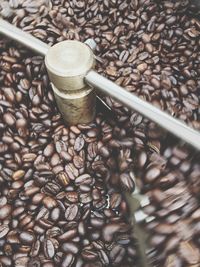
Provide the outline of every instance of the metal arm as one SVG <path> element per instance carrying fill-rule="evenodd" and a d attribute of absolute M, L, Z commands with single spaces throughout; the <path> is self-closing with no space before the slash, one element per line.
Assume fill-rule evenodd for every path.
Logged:
<path fill-rule="evenodd" d="M 198 149 L 200 149 L 200 133 L 199 133 L 177 119 L 176 119 L 143 100 L 136 96 L 128 92 L 121 87 L 102 76 L 92 70 L 85 76 L 85 81 L 92 86 L 98 89 L 105 94 L 110 96 L 114 98 L 121 103 L 133 110 L 137 111 L 146 117 L 153 121 L 157 123 L 162 127 L 170 132 L 193 146 Z"/>
<path fill-rule="evenodd" d="M 128 92 L 121 87 L 112 82 L 94 71 L 89 71 L 85 78 L 85 82 L 92 86 L 96 88 L 107 95 L 111 96 L 131 109 L 136 111 L 140 113 L 151 120 L 157 123 L 162 127 L 173 134 L 185 141 L 194 147 L 200 150 L 200 133 L 194 130 L 183 123 L 157 108 L 136 96 Z M 0 32 L 10 38 L 13 39 L 38 53 L 41 55 L 45 56 L 49 48 L 48 45 L 27 33 L 19 29 L 7 22 L 0 18 Z"/>
<path fill-rule="evenodd" d="M 49 46 L 45 43 L 36 38 L 31 35 L 12 25 L 4 20 L 0 18 L 0 32 L 9 38 L 16 41 L 16 42 L 21 44 L 29 48 L 39 54 L 43 56 L 45 56 L 46 55 L 49 48 Z"/>

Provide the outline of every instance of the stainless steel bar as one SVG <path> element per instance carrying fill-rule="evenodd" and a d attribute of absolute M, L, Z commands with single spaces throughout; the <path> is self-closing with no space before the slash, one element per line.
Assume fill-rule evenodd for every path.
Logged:
<path fill-rule="evenodd" d="M 128 92 L 121 87 L 104 77 L 100 75 L 91 69 L 85 77 L 85 81 L 90 85 L 96 88 L 105 94 L 112 97 L 123 104 L 131 109 L 136 111 L 147 117 L 151 120 L 157 123 L 165 129 L 191 145 L 196 148 L 200 150 L 200 133 L 194 130 L 183 123 L 157 108 L 136 96 Z"/>
<path fill-rule="evenodd" d="M 4 20 L 0 18 L 0 34 L 3 34 L 9 38 L 18 42 L 34 51 L 39 54 L 44 56 L 46 55 L 49 48 L 49 46 L 45 43 L 34 37 L 28 33 L 25 32 L 9 23 Z"/>

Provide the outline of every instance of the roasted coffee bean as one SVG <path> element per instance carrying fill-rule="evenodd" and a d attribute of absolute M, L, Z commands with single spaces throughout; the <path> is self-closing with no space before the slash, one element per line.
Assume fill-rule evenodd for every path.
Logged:
<path fill-rule="evenodd" d="M 118 224 L 116 224 L 112 223 L 114 224 L 109 224 L 104 227 L 102 231 L 103 239 L 107 242 L 111 242 L 113 240 L 114 234 L 116 234 L 119 229 L 120 229 L 120 225 Z"/>
<path fill-rule="evenodd" d="M 0 208 L 0 220 L 3 220 L 7 218 L 10 214 L 12 210 L 12 209 L 11 205 L 7 204 L 6 204 Z"/>
<path fill-rule="evenodd" d="M 64 233 L 57 238 L 61 241 L 65 241 L 69 240 L 73 238 L 77 235 L 77 229 L 74 228 L 74 229 L 69 230 Z"/>
<path fill-rule="evenodd" d="M 79 135 L 76 139 L 75 141 L 74 148 L 77 152 L 81 151 L 84 146 L 85 143 L 83 135 Z"/>
<path fill-rule="evenodd" d="M 77 254 L 79 250 L 79 248 L 77 244 L 70 242 L 66 243 L 63 243 L 62 248 L 62 249 L 64 252 L 68 252 L 73 254 Z"/>
<path fill-rule="evenodd" d="M 123 247 L 119 245 L 115 245 L 111 250 L 110 253 L 110 257 L 112 261 L 113 264 L 119 264 L 122 260 L 126 252 L 124 248 Z"/>
<path fill-rule="evenodd" d="M 37 267 L 41 267 L 42 265 L 41 266 L 41 262 L 39 258 L 40 257 L 34 257 L 36 258 L 31 258 L 27 263 L 27 267 L 35 267 L 33 266 Z M 17 264 L 16 266 L 18 266 Z"/>
<path fill-rule="evenodd" d="M 23 178 L 25 174 L 25 171 L 23 170 L 18 170 L 14 172 L 12 176 L 13 180 L 18 180 Z"/>
<path fill-rule="evenodd" d="M 62 264 L 61 262 L 61 267 L 71 267 L 72 266 L 75 259 L 76 258 L 72 255 L 74 254 L 68 253 L 67 253 L 63 259 Z"/>
<path fill-rule="evenodd" d="M 44 239 L 44 244 L 43 251 L 44 249 L 44 254 L 46 257 L 47 258 L 53 258 L 55 254 L 55 250 L 53 242 L 52 243 L 51 239 L 46 239 L 45 241 Z"/>
<path fill-rule="evenodd" d="M 0 239 L 7 235 L 7 234 L 9 231 L 9 227 L 6 225 L 0 225 Z"/>
<path fill-rule="evenodd" d="M 31 257 L 33 257 L 38 256 L 40 250 L 41 244 L 42 243 L 38 240 L 37 240 L 33 243 L 30 253 Z"/>
<path fill-rule="evenodd" d="M 85 249 L 81 252 L 81 256 L 82 256 L 84 260 L 88 261 L 92 261 L 96 260 L 98 256 L 96 252 L 89 250 Z"/>
<path fill-rule="evenodd" d="M 62 186 L 66 186 L 70 183 L 70 179 L 69 178 L 65 172 L 60 172 L 57 177 L 57 178 L 59 182 Z"/>
<path fill-rule="evenodd" d="M 134 191 L 135 187 L 135 184 L 133 178 L 129 175 L 125 173 L 124 173 L 120 175 L 120 181 L 123 188 L 124 189 L 127 191 L 131 191 L 130 192 Z"/>
<path fill-rule="evenodd" d="M 120 204 L 122 200 L 122 199 L 121 195 L 117 193 L 113 193 L 110 199 L 110 206 L 112 209 L 116 209 Z"/>
<path fill-rule="evenodd" d="M 108 266 L 109 264 L 109 258 L 107 254 L 106 254 L 104 250 L 99 250 L 98 253 L 100 260 L 104 266 Z"/>
<path fill-rule="evenodd" d="M 51 209 L 57 206 L 57 204 L 56 200 L 49 196 L 46 196 L 42 201 L 44 205 L 47 209 Z"/>
<path fill-rule="evenodd" d="M 80 185 L 84 184 L 89 185 L 91 185 L 92 181 L 93 181 L 90 175 L 86 174 L 84 174 L 76 178 L 75 183 L 77 186 Z"/>
<path fill-rule="evenodd" d="M 75 204 L 71 204 L 66 210 L 65 214 L 65 218 L 69 221 L 72 221 L 77 217 L 79 209 L 77 205 Z"/>
<path fill-rule="evenodd" d="M 61 213 L 60 209 L 57 207 L 55 207 L 51 212 L 50 216 L 51 220 L 55 222 L 56 221 L 58 221 Z"/>
<path fill-rule="evenodd" d="M 33 233 L 26 231 L 22 232 L 21 232 L 19 236 L 20 240 L 23 244 L 28 245 L 32 244 L 35 240 L 35 237 Z"/>
<path fill-rule="evenodd" d="M 72 192 L 67 192 L 65 195 L 66 199 L 70 202 L 73 203 L 77 203 L 78 201 L 78 193 L 74 191 L 70 191 Z"/>
<path fill-rule="evenodd" d="M 181 256 L 184 260 L 186 263 L 187 264 L 192 264 L 190 265 L 197 264 L 198 264 L 200 260 L 200 254 L 198 249 L 194 247 L 192 243 L 190 242 L 184 241 L 186 242 L 181 242 L 180 245 L 179 252 Z"/>

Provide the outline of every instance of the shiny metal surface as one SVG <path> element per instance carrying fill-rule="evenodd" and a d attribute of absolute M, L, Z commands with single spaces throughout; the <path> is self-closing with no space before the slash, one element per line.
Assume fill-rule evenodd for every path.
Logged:
<path fill-rule="evenodd" d="M 186 125 L 182 122 L 176 119 L 164 112 L 150 104 L 136 96 L 128 92 L 121 87 L 104 77 L 100 75 L 91 69 L 85 77 L 85 81 L 90 85 L 96 88 L 105 94 L 110 96 L 131 109 L 136 111 L 153 121 L 157 123 L 165 129 L 191 145 L 195 148 L 200 150 L 200 133 L 194 130 Z"/>
<path fill-rule="evenodd" d="M 43 42 L 29 34 L 16 27 L 11 24 L 0 18 L 0 34 L 3 34 L 9 38 L 29 48 L 38 54 L 45 56 L 49 48 L 49 46 Z"/>

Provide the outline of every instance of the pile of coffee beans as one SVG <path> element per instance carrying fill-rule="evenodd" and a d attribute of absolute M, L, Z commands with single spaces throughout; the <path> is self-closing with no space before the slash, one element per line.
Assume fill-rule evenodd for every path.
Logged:
<path fill-rule="evenodd" d="M 131 232 L 128 208 L 122 190 L 134 191 L 135 176 L 141 192 L 150 196 L 150 204 L 143 210 L 154 219 L 144 226 L 150 232 L 148 256 L 153 266 L 199 266 L 200 260 L 199 248 L 200 244 L 200 196 L 200 173 L 199 154 L 159 128 L 136 112 L 132 113 L 125 107 L 108 97 L 102 96 L 113 111 L 112 115 L 101 106 L 93 123 L 74 127 L 66 127 L 55 105 L 55 101 L 51 90 L 42 57 L 35 55 L 15 43 L 0 39 L 0 46 L 0 183 L 2 189 L 0 195 L 0 265 L 5 266 L 90 266 L 135 266 L 137 262 L 136 244 Z M 18 27 L 49 44 L 53 44 L 68 39 L 84 41 L 88 38 L 93 38 L 97 44 L 97 71 L 138 96 L 185 122 L 195 129 L 200 130 L 200 78 L 200 23 L 198 19 L 198 10 L 194 6 L 195 1 L 184 0 L 136 0 L 132 1 L 112 0 L 72 0 L 68 1 L 62 0 L 9 0 L 0 2 L 0 13 L 2 17 Z"/>
<path fill-rule="evenodd" d="M 147 253 L 151 259 L 152 266 L 194 266 L 199 266 L 200 260 L 200 233 L 199 229 L 200 213 L 199 193 L 200 185 L 199 181 L 200 169 L 199 161 L 200 155 L 185 146 L 176 146 L 172 136 L 168 141 L 167 144 L 162 146 L 163 150 L 159 154 L 152 151 L 148 155 L 144 150 L 139 152 L 137 158 L 137 173 L 141 180 L 141 187 L 144 193 L 148 195 L 150 199 L 150 204 L 144 207 L 144 212 L 153 218 L 147 224 L 147 228 L 150 234 L 150 248 Z"/>

